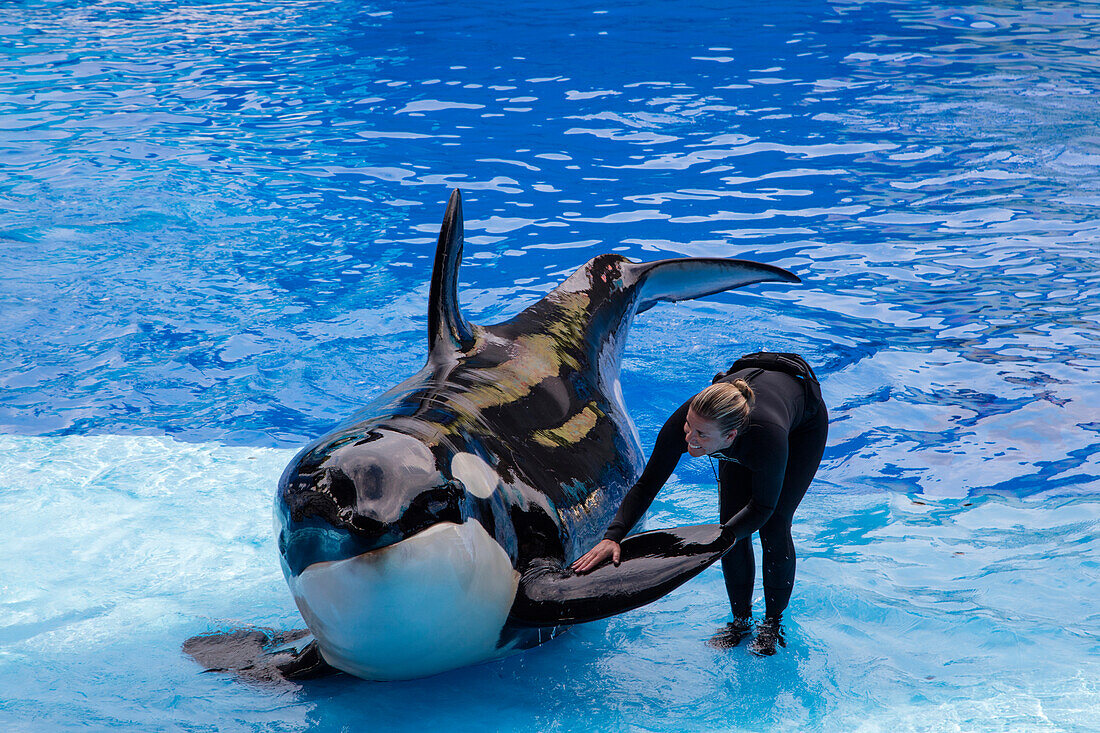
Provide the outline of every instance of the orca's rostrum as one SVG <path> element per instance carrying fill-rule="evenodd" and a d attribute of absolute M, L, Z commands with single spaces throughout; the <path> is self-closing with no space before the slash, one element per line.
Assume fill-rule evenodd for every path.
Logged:
<path fill-rule="evenodd" d="M 469 323 L 459 309 L 457 273 L 464 243 L 461 197 L 457 190 L 451 195 L 439 237 L 428 303 L 429 357 L 424 367 L 294 457 L 280 479 L 275 506 L 279 551 L 286 580 L 315 641 L 292 652 L 312 672 L 326 664 L 367 679 L 400 679 L 424 676 L 498 657 L 547 641 L 568 625 L 620 613 L 653 601 L 700 572 L 729 549 L 716 524 L 643 533 L 623 542 L 623 562 L 579 577 L 567 566 L 597 542 L 644 465 L 643 450 L 620 393 L 619 368 L 626 336 L 634 316 L 661 301 L 691 299 L 762 281 L 798 282 L 798 277 L 778 267 L 735 259 L 687 258 L 637 264 L 617 254 L 603 254 L 587 262 L 550 293 L 508 321 L 487 327 Z"/>

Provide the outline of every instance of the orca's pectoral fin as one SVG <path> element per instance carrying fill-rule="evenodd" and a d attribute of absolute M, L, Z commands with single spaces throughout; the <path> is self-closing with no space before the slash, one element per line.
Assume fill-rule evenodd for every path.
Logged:
<path fill-rule="evenodd" d="M 285 680 L 297 680 L 323 676 L 337 672 L 322 657 L 315 641 L 307 630 L 277 631 L 267 628 L 249 627 L 191 637 L 183 643 L 182 650 L 208 671 L 229 673 L 249 682 L 273 683 Z"/>
<path fill-rule="evenodd" d="M 554 626 L 596 620 L 637 608 L 663 596 L 698 574 L 721 557 L 733 544 L 721 536 L 719 524 L 705 524 L 646 532 L 626 538 L 621 544 L 621 562 L 617 567 L 609 562 L 582 576 L 554 561 L 547 560 L 533 563 L 521 578 L 511 617 L 516 623 L 533 626 Z"/>

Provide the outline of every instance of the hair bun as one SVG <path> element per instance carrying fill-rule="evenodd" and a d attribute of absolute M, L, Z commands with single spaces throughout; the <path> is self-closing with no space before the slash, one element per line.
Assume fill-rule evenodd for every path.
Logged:
<path fill-rule="evenodd" d="M 754 402 L 755 395 L 753 390 L 749 384 L 743 379 L 738 378 L 738 379 L 733 380 L 732 385 L 738 389 L 741 392 L 745 399 L 751 406 Z"/>

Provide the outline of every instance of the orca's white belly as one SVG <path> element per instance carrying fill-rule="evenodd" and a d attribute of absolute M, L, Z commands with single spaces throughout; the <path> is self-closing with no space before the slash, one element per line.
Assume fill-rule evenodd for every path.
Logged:
<path fill-rule="evenodd" d="M 461 525 L 450 523 L 437 524 L 396 544 L 341 561 L 314 563 L 289 582 L 291 592 L 326 661 L 335 667 L 362 678 L 378 680 L 406 679 L 430 675 L 506 654 L 509 650 L 497 648 L 500 634 L 516 594 L 519 577 L 504 549 L 487 533 L 480 523 L 470 520 Z"/>

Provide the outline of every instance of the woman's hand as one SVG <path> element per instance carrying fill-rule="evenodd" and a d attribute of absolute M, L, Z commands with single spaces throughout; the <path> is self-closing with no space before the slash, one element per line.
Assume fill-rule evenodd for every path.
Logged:
<path fill-rule="evenodd" d="M 593 548 L 574 562 L 571 567 L 574 572 L 581 574 L 589 572 L 605 562 L 610 558 L 615 565 L 619 566 L 621 550 L 619 543 L 605 538 Z"/>

